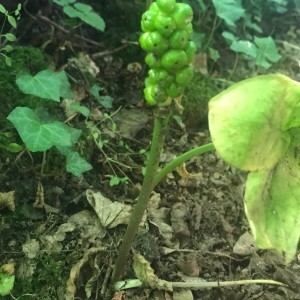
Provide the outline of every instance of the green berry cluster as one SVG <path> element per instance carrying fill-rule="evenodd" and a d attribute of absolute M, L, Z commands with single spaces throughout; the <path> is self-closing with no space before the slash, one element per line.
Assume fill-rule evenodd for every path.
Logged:
<path fill-rule="evenodd" d="M 195 43 L 189 40 L 192 34 L 193 30 L 191 22 L 193 17 L 193 13 L 191 8 L 188 4 L 182 3 L 176 3 L 176 0 L 158 0 L 152 3 L 147 11 L 142 14 L 141 26 L 143 33 L 139 40 L 141 46 L 147 53 L 145 60 L 146 64 L 150 67 L 145 83 L 146 86 L 144 90 L 145 98 L 149 105 L 153 105 L 165 103 L 169 99 L 178 97 L 183 94 L 184 89 L 193 77 L 193 69 L 191 64 L 195 55 L 196 49 Z"/>

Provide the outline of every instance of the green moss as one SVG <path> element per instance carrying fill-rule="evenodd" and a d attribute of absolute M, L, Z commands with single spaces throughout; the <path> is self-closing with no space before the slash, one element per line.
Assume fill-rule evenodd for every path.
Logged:
<path fill-rule="evenodd" d="M 199 130 L 199 128 L 207 128 L 208 124 L 208 101 L 222 90 L 228 86 L 226 84 L 224 87 L 223 81 L 218 79 L 203 75 L 199 73 L 196 73 L 192 81 L 187 88 L 184 94 L 182 103 L 184 107 L 183 117 L 183 121 L 189 130 Z"/>
<path fill-rule="evenodd" d="M 7 66 L 3 57 L 0 60 L 0 83 L 1 103 L 2 105 L 0 113 L 0 126 L 2 127 L 4 121 L 9 113 L 15 106 L 20 105 L 28 105 L 28 101 L 29 102 L 33 101 L 33 97 L 28 95 L 24 95 L 18 88 L 16 84 L 16 76 L 23 72 L 28 72 L 34 74 L 41 70 L 46 69 L 49 65 L 49 60 L 43 53 L 40 49 L 31 47 L 23 46 L 16 46 L 10 55 L 12 62 L 12 66 Z"/>
<path fill-rule="evenodd" d="M 69 275 L 65 268 L 65 264 L 66 258 L 62 253 L 54 253 L 50 254 L 42 251 L 36 259 L 36 268 L 34 273 L 32 277 L 28 278 L 23 278 L 21 279 L 17 277 L 14 288 L 12 293 L 16 298 L 20 297 L 26 299 L 37 299 L 50 300 L 57 299 L 57 289 L 61 287 L 66 282 Z M 26 295 L 31 295 L 30 297 L 26 298 Z"/>

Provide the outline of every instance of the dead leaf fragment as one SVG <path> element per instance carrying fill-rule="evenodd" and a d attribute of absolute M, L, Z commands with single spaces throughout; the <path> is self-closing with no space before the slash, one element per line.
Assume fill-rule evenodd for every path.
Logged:
<path fill-rule="evenodd" d="M 183 164 L 181 164 L 178 168 L 177 166 L 176 170 L 181 177 L 181 178 L 185 180 L 192 179 L 200 179 L 202 178 L 202 174 L 201 172 L 193 174 L 188 172 L 186 168 L 186 166 L 184 162 Z"/>
<path fill-rule="evenodd" d="M 96 64 L 90 57 L 88 54 L 81 52 L 80 52 L 77 57 L 73 57 L 68 60 L 68 63 L 73 66 L 77 67 L 80 71 L 84 73 L 88 73 L 94 77 L 100 72 L 100 70 Z"/>
<path fill-rule="evenodd" d="M 170 223 L 170 208 L 162 207 L 160 207 L 161 199 L 161 197 L 159 193 L 157 193 L 153 192 L 150 198 L 148 206 L 148 217 L 152 223 L 158 227 L 160 232 L 160 233 L 164 239 L 164 242 L 170 247 L 174 248 L 178 248 L 179 244 L 178 240 L 174 240 L 174 236 L 173 235 L 174 231 L 172 227 L 169 223 Z"/>
<path fill-rule="evenodd" d="M 0 272 L 4 273 L 8 275 L 14 275 L 15 269 L 14 263 L 9 263 L 2 265 L 0 268 Z"/>
<path fill-rule="evenodd" d="M 10 209 L 8 210 L 14 211 L 15 209 L 15 202 L 14 204 L 15 199 L 14 195 L 15 191 L 9 191 L 11 192 L 6 192 L 0 193 L 0 209 L 5 208 Z"/>
<path fill-rule="evenodd" d="M 40 252 L 40 242 L 35 239 L 31 239 L 27 241 L 22 245 L 23 254 L 24 253 L 25 254 L 27 258 L 32 259 L 36 257 Z"/>
<path fill-rule="evenodd" d="M 143 256 L 139 254 L 135 254 L 133 258 L 133 267 L 136 277 L 145 284 L 145 285 L 155 289 L 162 290 L 172 291 L 172 286 L 170 282 L 160 279 L 154 274 L 154 270 L 151 268 L 150 264 Z"/>
<path fill-rule="evenodd" d="M 129 218 L 131 214 L 131 210 L 132 210 L 131 206 L 118 202 L 113 202 L 109 199 L 103 196 L 101 192 L 95 192 L 89 189 L 86 192 L 87 199 L 89 203 L 92 207 L 96 213 L 100 221 L 101 225 L 105 228 L 113 228 L 121 224 L 128 224 Z"/>
<path fill-rule="evenodd" d="M 80 274 L 81 270 L 84 265 L 92 260 L 94 260 L 95 262 L 96 257 L 103 249 L 94 247 L 87 250 L 81 260 L 76 263 L 71 269 L 69 278 L 67 282 L 66 298 L 64 299 L 69 300 L 74 300 L 76 295 L 77 286 L 77 282 L 80 276 Z M 89 274 L 92 275 L 89 280 L 93 280 L 94 283 L 95 281 L 95 275 L 97 278 L 97 274 L 99 270 L 99 269 L 98 265 L 95 270 L 96 270 L 96 275 L 94 274 Z M 90 289 L 86 289 L 86 293 L 88 293 L 88 295 L 91 290 Z M 96 264 L 92 262 L 92 263 L 88 265 L 92 265 L 95 267 Z"/>
<path fill-rule="evenodd" d="M 178 265 L 182 273 L 188 276 L 193 277 L 198 277 L 200 273 L 200 268 L 198 264 L 197 259 L 196 253 L 191 253 L 181 257 L 178 261 Z"/>
<path fill-rule="evenodd" d="M 246 256 L 250 255 L 255 251 L 255 247 L 254 244 L 255 244 L 253 236 L 248 232 L 246 232 L 242 235 L 241 235 L 236 243 L 233 248 L 233 253 L 242 256 Z"/>
<path fill-rule="evenodd" d="M 173 300 L 193 300 L 194 298 L 192 293 L 191 290 L 186 289 L 182 289 L 180 290 L 175 290 L 173 293 Z"/>

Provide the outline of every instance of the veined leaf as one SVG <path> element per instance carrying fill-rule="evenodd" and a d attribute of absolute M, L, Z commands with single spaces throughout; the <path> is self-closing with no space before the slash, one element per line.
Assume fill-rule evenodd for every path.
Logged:
<path fill-rule="evenodd" d="M 72 93 L 71 88 L 66 75 L 64 71 L 60 72 L 55 72 L 51 70 L 44 70 L 33 76 L 29 74 L 25 74 L 18 76 L 16 82 L 18 86 L 23 93 L 28 94 L 34 95 L 42 98 L 47 99 L 53 100 L 59 102 L 61 97 L 70 98 L 72 97 Z"/>
<path fill-rule="evenodd" d="M 240 0 L 212 0 L 214 7 L 215 7 L 217 16 L 224 20 L 228 25 L 236 27 L 235 22 L 239 19 L 244 15 L 245 11 L 242 6 Z"/>
<path fill-rule="evenodd" d="M 33 110 L 27 107 L 16 107 L 9 115 L 7 119 L 12 122 L 26 146 L 29 150 L 34 152 L 41 151 L 45 151 L 54 146 L 71 146 L 72 144 L 70 134 L 66 127 L 64 123 L 56 121 L 55 122 L 43 124 L 39 119 Z"/>

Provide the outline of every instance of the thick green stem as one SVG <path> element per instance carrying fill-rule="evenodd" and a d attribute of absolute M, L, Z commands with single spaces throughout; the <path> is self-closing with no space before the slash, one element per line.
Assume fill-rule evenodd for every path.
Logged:
<path fill-rule="evenodd" d="M 207 152 L 215 150 L 214 144 L 210 143 L 198 147 L 191 150 L 182 154 L 173 160 L 157 173 L 153 181 L 153 188 L 154 190 L 155 186 L 161 182 L 161 180 L 165 178 L 167 174 L 174 170 L 179 166 L 185 162 L 198 155 L 203 154 Z"/>
<path fill-rule="evenodd" d="M 154 117 L 154 128 L 151 147 L 146 167 L 146 170 L 142 186 L 138 199 L 130 218 L 129 223 L 124 236 L 123 241 L 119 250 L 117 261 L 116 261 L 112 276 L 112 281 L 114 282 L 120 279 L 127 261 L 128 255 L 138 228 L 148 204 L 151 192 L 153 191 L 153 181 L 158 168 L 160 157 L 163 147 L 164 139 L 172 109 L 169 107 L 165 109 L 158 108 Z"/>

